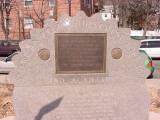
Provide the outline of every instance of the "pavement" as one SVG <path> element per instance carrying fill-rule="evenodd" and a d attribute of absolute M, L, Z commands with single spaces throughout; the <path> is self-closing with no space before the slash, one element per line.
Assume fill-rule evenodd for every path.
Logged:
<path fill-rule="evenodd" d="M 150 112 L 149 116 L 149 120 L 160 120 L 160 114 L 152 112 Z M 0 119 L 1 120 L 16 120 L 14 116 L 11 116 L 6 118 Z"/>
<path fill-rule="evenodd" d="M 160 79 L 146 79 L 145 84 L 148 86 L 152 86 L 156 88 L 156 89 L 160 89 Z"/>
<path fill-rule="evenodd" d="M 6 74 L 0 74 L 0 83 L 7 84 L 11 84 L 11 82 L 8 75 Z"/>
<path fill-rule="evenodd" d="M 0 119 L 1 120 L 16 120 L 14 116 L 11 116 L 6 118 Z"/>
<path fill-rule="evenodd" d="M 152 112 L 150 112 L 149 119 L 150 120 L 160 120 L 160 114 Z"/>

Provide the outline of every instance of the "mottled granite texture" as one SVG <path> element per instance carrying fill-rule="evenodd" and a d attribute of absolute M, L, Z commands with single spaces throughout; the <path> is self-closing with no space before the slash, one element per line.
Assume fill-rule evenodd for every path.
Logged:
<path fill-rule="evenodd" d="M 146 56 L 139 53 L 138 49 L 140 45 L 140 42 L 130 39 L 130 29 L 117 27 L 117 21 L 113 19 L 105 21 L 103 21 L 100 14 L 96 14 L 91 17 L 87 17 L 84 12 L 80 12 L 76 16 L 72 18 L 64 14 L 59 21 L 56 21 L 49 19 L 45 21 L 45 25 L 43 29 L 33 29 L 31 32 L 31 38 L 20 43 L 21 51 L 19 55 L 15 56 L 13 61 L 16 65 L 16 69 L 9 74 L 15 86 L 14 93 L 14 107 L 17 120 L 89 120 L 147 120 L 148 118 L 150 102 L 148 90 L 145 85 L 145 80 L 150 71 L 144 67 L 144 63 L 147 58 Z M 103 73 L 81 74 L 60 74 L 62 75 L 55 74 L 55 46 L 54 33 L 107 33 L 107 57 L 106 61 L 107 74 Z M 38 54 L 41 49 L 48 49 L 50 52 L 50 58 L 45 61 L 40 59 Z M 112 59 L 112 50 L 119 47 L 122 51 L 122 55 L 120 59 Z"/>

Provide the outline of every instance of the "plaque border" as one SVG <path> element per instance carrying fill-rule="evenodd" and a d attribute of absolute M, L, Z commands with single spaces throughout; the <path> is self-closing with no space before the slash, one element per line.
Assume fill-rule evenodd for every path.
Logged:
<path fill-rule="evenodd" d="M 107 68 L 106 64 L 107 60 L 107 54 L 106 56 L 107 50 L 107 33 L 54 33 L 55 37 L 55 62 L 56 72 L 54 73 L 59 74 L 84 74 L 99 73 L 105 73 L 108 71 L 106 70 Z M 103 69 L 104 70 L 90 71 L 60 71 L 58 65 L 59 65 L 58 58 L 58 37 L 61 36 L 103 36 L 104 38 L 104 53 L 103 57 L 104 55 L 103 61 L 103 66 L 104 64 Z"/>

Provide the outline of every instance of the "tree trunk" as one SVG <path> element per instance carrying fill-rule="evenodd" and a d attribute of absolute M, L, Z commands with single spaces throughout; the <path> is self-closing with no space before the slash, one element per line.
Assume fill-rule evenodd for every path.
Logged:
<path fill-rule="evenodd" d="M 123 19 L 122 17 L 122 27 L 125 28 L 127 27 L 127 20 L 125 16 Z"/>
<path fill-rule="evenodd" d="M 9 21 L 10 23 L 9 17 L 11 9 L 11 7 L 9 8 L 4 8 L 2 4 L 2 2 L 0 6 L 0 11 L 1 23 L 1 27 L 4 34 L 6 40 L 8 40 L 9 32 Z"/>
<path fill-rule="evenodd" d="M 127 27 L 127 15 L 126 10 L 123 10 L 122 13 L 122 27 L 125 28 Z"/>
<path fill-rule="evenodd" d="M 117 12 L 116 14 L 117 9 L 116 8 L 117 6 L 115 1 L 113 1 L 113 18 L 116 18 Z"/>
<path fill-rule="evenodd" d="M 146 20 L 144 23 L 144 27 L 143 36 L 143 40 L 146 39 L 146 35 L 147 29 L 148 26 Z"/>
<path fill-rule="evenodd" d="M 4 17 L 3 10 L 0 11 L 1 19 L 1 25 L 3 33 L 4 33 L 5 39 L 8 39 L 6 33 L 5 25 L 4 22 L 5 21 Z"/>
<path fill-rule="evenodd" d="M 6 25 L 5 31 L 6 29 L 5 39 L 8 40 L 9 32 L 9 14 L 7 12 L 6 21 L 5 19 Z"/>
<path fill-rule="evenodd" d="M 100 12 L 100 0 L 98 0 L 98 12 Z"/>
<path fill-rule="evenodd" d="M 128 10 L 128 4 L 126 0 L 121 1 L 123 0 L 119 1 L 118 2 L 119 6 L 118 10 L 119 8 L 119 17 L 121 21 L 120 20 L 121 27 L 126 28 L 127 26 Z"/>

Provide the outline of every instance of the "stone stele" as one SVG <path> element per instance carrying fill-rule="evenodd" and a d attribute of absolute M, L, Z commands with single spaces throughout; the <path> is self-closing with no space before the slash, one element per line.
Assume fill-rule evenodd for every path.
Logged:
<path fill-rule="evenodd" d="M 100 14 L 96 14 L 90 17 L 87 17 L 84 12 L 80 12 L 74 17 L 70 17 L 64 13 L 59 21 L 55 21 L 51 19 L 46 20 L 43 29 L 36 29 L 31 30 L 31 39 L 25 40 L 20 43 L 21 51 L 18 55 L 13 58 L 16 68 L 9 75 L 15 86 L 13 96 L 13 102 L 16 118 L 18 120 L 148 120 L 150 103 L 149 94 L 145 84 L 145 80 L 150 71 L 144 67 L 144 63 L 147 57 L 139 53 L 138 49 L 141 43 L 130 38 L 130 29 L 126 28 L 117 28 L 117 21 L 114 19 L 103 21 Z M 61 74 L 56 74 L 56 62 L 55 47 L 55 33 L 71 33 L 69 34 L 78 33 L 85 33 L 90 34 L 103 33 L 107 34 L 106 51 L 106 69 L 105 73 L 95 73 Z M 112 55 L 113 50 L 117 48 L 120 50 L 120 56 L 114 58 Z"/>

